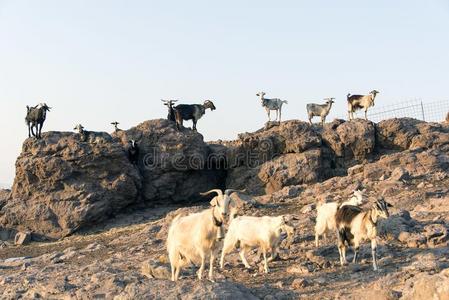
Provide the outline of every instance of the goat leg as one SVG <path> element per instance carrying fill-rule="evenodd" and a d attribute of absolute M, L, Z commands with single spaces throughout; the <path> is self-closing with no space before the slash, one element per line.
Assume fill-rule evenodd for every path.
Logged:
<path fill-rule="evenodd" d="M 245 251 L 246 249 L 247 248 L 243 247 L 242 248 L 239 254 L 240 254 L 241 259 L 243 263 L 245 266 L 245 268 L 250 269 L 251 267 L 246 259 L 245 255 Z"/>
<path fill-rule="evenodd" d="M 31 132 L 33 137 L 37 137 L 37 128 L 36 131 L 36 135 L 34 132 L 33 127 L 37 126 L 33 124 L 31 124 Z"/>
<path fill-rule="evenodd" d="M 214 277 L 214 273 L 213 275 L 214 268 L 215 254 L 213 253 L 212 252 L 210 256 L 209 269 L 209 279 L 211 282 L 215 282 Z"/>
<path fill-rule="evenodd" d="M 373 269 L 376 271 L 378 271 L 377 258 L 376 252 L 377 248 L 377 242 L 374 238 L 371 242 L 372 253 L 373 265 Z"/>
<path fill-rule="evenodd" d="M 198 274 L 198 279 L 201 280 L 202 280 L 202 275 L 204 271 L 205 265 L 205 256 L 203 252 L 201 255 L 201 265 L 198 271 L 197 276 Z"/>
<path fill-rule="evenodd" d="M 264 261 L 264 269 L 265 273 L 269 273 L 269 271 L 267 259 L 267 255 L 266 251 L 267 252 L 265 248 L 262 249 L 262 250 Z"/>
<path fill-rule="evenodd" d="M 41 139 L 41 133 L 43 124 L 41 123 L 42 124 L 37 123 L 37 129 L 36 129 L 37 131 L 38 139 Z"/>
<path fill-rule="evenodd" d="M 354 247 L 354 255 L 353 262 L 354 264 L 358 261 L 357 260 L 359 249 L 358 245 L 357 247 Z"/>

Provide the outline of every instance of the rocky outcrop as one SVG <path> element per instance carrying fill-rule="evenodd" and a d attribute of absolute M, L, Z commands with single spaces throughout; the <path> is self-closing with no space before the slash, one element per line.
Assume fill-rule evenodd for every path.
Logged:
<path fill-rule="evenodd" d="M 0 226 L 7 228 L 16 228 L 20 230 L 29 230 L 36 234 L 32 237 L 42 236 L 56 238 L 66 235 L 83 226 L 103 220 L 112 214 L 133 203 L 137 200 L 140 187 L 140 178 L 137 170 L 131 165 L 121 144 L 113 141 L 112 137 L 105 133 L 96 133 L 90 132 L 86 139 L 76 134 L 65 132 L 51 132 L 44 134 L 41 140 L 28 139 L 24 142 L 22 152 L 16 163 L 16 175 L 10 197 L 0 211 Z"/>
<path fill-rule="evenodd" d="M 447 151 L 449 148 L 449 126 L 437 123 L 431 123 L 409 118 L 395 118 L 382 121 L 377 125 L 377 136 L 379 148 L 396 150 L 421 149 L 433 149 L 437 148 L 441 150 L 445 149 Z"/>
<path fill-rule="evenodd" d="M 125 147 L 131 139 L 137 141 L 140 151 L 138 166 L 143 178 L 142 185 L 142 195 L 144 200 L 152 203 L 183 202 L 191 200 L 198 200 L 200 193 L 216 188 L 223 187 L 225 172 L 218 169 L 217 161 L 210 157 L 211 151 L 209 147 L 204 141 L 202 135 L 189 129 L 177 130 L 175 123 L 164 119 L 157 119 L 144 122 L 126 131 L 120 131 L 115 134 Z"/>
<path fill-rule="evenodd" d="M 295 120 L 283 122 L 278 126 L 274 126 L 251 133 L 239 134 L 239 140 L 230 142 L 223 142 L 211 145 L 218 155 L 226 157 L 228 172 L 226 183 L 228 187 L 237 188 L 245 188 L 249 191 L 256 194 L 272 193 L 281 189 L 286 186 L 317 182 L 335 176 L 344 175 L 348 166 L 352 165 L 356 162 L 364 160 L 372 156 L 375 148 L 375 128 L 373 123 L 360 119 L 350 122 L 337 120 L 322 127 Z"/>
<path fill-rule="evenodd" d="M 61 237 L 85 225 L 102 220 L 140 199 L 152 204 L 159 203 L 182 203 L 201 200 L 199 193 L 216 188 L 245 188 L 249 194 L 257 195 L 272 194 L 287 187 L 320 182 L 334 177 L 351 176 L 322 183 L 323 190 L 319 195 L 326 194 L 332 183 L 355 187 L 362 183 L 384 181 L 386 195 L 394 191 L 401 183 L 429 173 L 446 174 L 449 166 L 449 126 L 404 118 L 383 121 L 377 124 L 361 119 L 349 121 L 335 120 L 323 127 L 296 120 L 279 123 L 269 123 L 257 132 L 240 134 L 237 140 L 205 143 L 202 135 L 189 129 L 177 130 L 174 123 L 163 119 L 146 121 L 126 131 L 120 130 L 113 134 L 89 132 L 86 136 L 70 133 L 52 132 L 45 134 L 42 140 L 29 139 L 24 142 L 22 153 L 17 161 L 16 178 L 11 193 L 5 192 L 0 193 L 0 228 L 22 231 L 31 231 L 35 234 L 51 237 Z M 129 163 L 126 148 L 131 138 L 139 143 L 140 153 L 137 167 Z"/>

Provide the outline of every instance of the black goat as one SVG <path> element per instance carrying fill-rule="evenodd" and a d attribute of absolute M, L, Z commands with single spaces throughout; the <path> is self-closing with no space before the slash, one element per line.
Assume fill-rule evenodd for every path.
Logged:
<path fill-rule="evenodd" d="M 28 129 L 29 137 L 34 136 L 39 139 L 41 138 L 41 133 L 43 125 L 46 119 L 46 112 L 51 110 L 49 109 L 52 109 L 46 105 L 48 104 L 43 103 L 39 104 L 39 105 L 32 107 L 27 106 L 27 114 L 25 119 L 26 125 L 27 123 Z M 36 128 L 36 132 L 35 134 L 32 127 Z"/>
<path fill-rule="evenodd" d="M 168 112 L 167 119 L 171 121 L 176 122 L 176 120 L 174 108 L 174 103 L 178 101 L 179 100 L 165 100 L 161 99 L 162 103 L 168 107 Z"/>
<path fill-rule="evenodd" d="M 129 143 L 130 145 L 128 149 L 128 155 L 131 162 L 132 163 L 135 165 L 139 164 L 138 163 L 139 153 L 139 148 L 137 142 L 134 140 L 130 140 Z"/>
<path fill-rule="evenodd" d="M 196 125 L 197 121 L 204 115 L 207 108 L 211 109 L 213 112 L 216 108 L 211 100 L 205 100 L 203 104 L 181 104 L 174 107 L 177 128 L 180 130 L 180 128 L 183 124 L 183 120 L 192 120 L 193 124 L 193 130 L 197 132 Z"/>

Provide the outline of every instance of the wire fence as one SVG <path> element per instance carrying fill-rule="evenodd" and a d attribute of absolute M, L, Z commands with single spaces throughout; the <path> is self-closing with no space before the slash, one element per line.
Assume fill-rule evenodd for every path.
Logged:
<path fill-rule="evenodd" d="M 368 111 L 368 119 L 374 122 L 379 122 L 383 120 L 393 118 L 408 117 L 426 121 L 429 122 L 439 122 L 444 121 L 449 110 L 449 100 L 444 100 L 432 102 L 425 102 L 419 99 L 408 101 L 395 103 L 390 105 L 377 108 L 378 107 L 371 107 Z M 362 110 L 357 111 L 357 117 L 364 118 L 364 111 Z"/>

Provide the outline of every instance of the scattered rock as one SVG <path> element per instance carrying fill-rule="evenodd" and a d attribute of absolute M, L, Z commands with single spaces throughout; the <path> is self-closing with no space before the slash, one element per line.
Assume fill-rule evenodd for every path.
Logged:
<path fill-rule="evenodd" d="M 168 265 L 164 264 L 151 260 L 150 260 L 143 263 L 141 269 L 141 273 L 145 276 L 150 277 L 148 278 L 165 279 L 170 279 L 171 277 L 171 272 Z"/>
<path fill-rule="evenodd" d="M 28 244 L 31 240 L 31 233 L 29 232 L 18 232 L 15 237 L 14 242 L 17 245 L 24 245 Z"/>
<path fill-rule="evenodd" d="M 291 287 L 294 289 L 301 289 L 310 285 L 309 281 L 303 278 L 297 278 L 292 282 Z"/>

